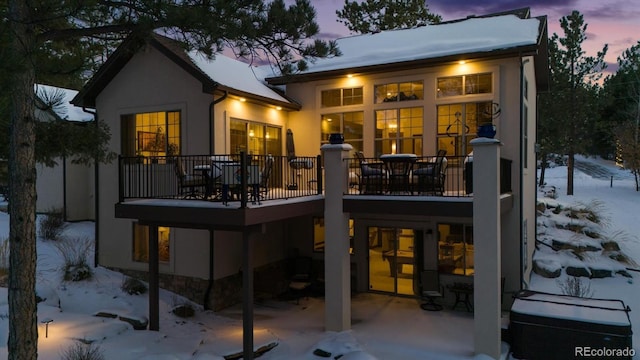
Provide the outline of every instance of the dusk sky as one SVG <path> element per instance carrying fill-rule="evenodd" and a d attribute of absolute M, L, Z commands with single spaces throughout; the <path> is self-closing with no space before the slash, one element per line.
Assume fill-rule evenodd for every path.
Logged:
<path fill-rule="evenodd" d="M 564 34 L 559 24 L 559 18 L 568 15 L 574 10 L 578 10 L 582 14 L 587 25 L 587 39 L 583 44 L 583 49 L 587 52 L 587 56 L 596 56 L 598 51 L 602 50 L 605 44 L 609 45 L 606 60 L 609 65 L 607 71 L 615 71 L 617 67 L 617 57 L 625 50 L 640 41 L 640 0 L 610 0 L 606 1 L 588 0 L 536 0 L 532 1 L 510 0 L 427 0 L 428 7 L 431 12 L 441 15 L 444 21 L 464 18 L 470 15 L 480 15 L 525 7 L 530 7 L 533 16 L 547 15 L 549 36 L 556 32 L 562 38 Z M 348 29 L 337 21 L 336 11 L 344 6 L 344 0 L 312 0 L 313 5 L 316 9 L 322 37 L 332 39 L 350 35 Z"/>

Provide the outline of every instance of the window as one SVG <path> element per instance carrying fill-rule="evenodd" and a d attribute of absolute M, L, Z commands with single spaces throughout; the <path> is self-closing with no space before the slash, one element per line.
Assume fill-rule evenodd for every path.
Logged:
<path fill-rule="evenodd" d="M 445 97 L 478 94 L 492 93 L 492 73 L 484 73 L 482 74 L 477 74 L 437 78 L 437 98 Z"/>
<path fill-rule="evenodd" d="M 313 227 L 313 248 L 314 252 L 324 252 L 325 246 L 325 229 L 324 218 L 321 217 L 317 217 L 313 219 L 314 226 Z M 354 244 L 354 219 L 349 219 L 350 254 L 353 254 Z"/>
<path fill-rule="evenodd" d="M 332 107 L 343 106 L 356 105 L 363 104 L 363 90 L 362 86 L 357 88 L 333 89 L 329 90 L 325 90 L 321 92 L 321 107 Z"/>
<path fill-rule="evenodd" d="M 421 81 L 412 81 L 414 82 L 392 83 L 380 85 L 376 85 L 374 89 L 375 95 L 375 103 L 394 102 L 400 101 L 419 100 L 424 99 L 423 82 Z"/>
<path fill-rule="evenodd" d="M 143 113 L 123 115 L 121 118 L 122 140 L 122 149 L 121 153 L 126 156 L 165 156 L 178 155 L 180 152 L 180 111 L 170 111 L 168 112 L 161 112 Z"/>
<path fill-rule="evenodd" d="M 492 123 L 492 102 L 479 102 L 477 103 L 462 103 L 446 105 L 438 105 L 437 112 L 438 150 L 447 150 L 447 156 L 464 156 L 469 154 L 473 150 L 470 142 L 476 135 L 478 125 L 487 122 Z"/>
<path fill-rule="evenodd" d="M 149 227 L 135 223 L 133 225 L 133 261 L 140 262 L 148 262 L 149 258 Z M 170 237 L 171 229 L 168 227 L 158 227 L 158 235 L 159 257 L 159 262 L 170 262 Z"/>
<path fill-rule="evenodd" d="M 440 273 L 462 275 L 470 276 L 474 274 L 474 258 L 473 227 L 470 225 L 440 223 L 438 227 L 438 268 Z"/>
<path fill-rule="evenodd" d="M 281 155 L 282 149 L 281 128 L 272 126 L 235 119 L 231 119 L 230 124 L 230 148 L 232 153 L 237 154 L 241 152 L 256 155 L 262 155 L 271 154 L 277 156 Z"/>
<path fill-rule="evenodd" d="M 376 126 L 375 131 L 375 156 L 378 157 L 383 154 L 407 153 L 422 154 L 423 113 L 423 107 L 414 107 L 410 108 L 406 108 L 382 110 L 376 110 L 375 115 Z"/>
<path fill-rule="evenodd" d="M 328 143 L 329 135 L 332 133 L 341 133 L 344 135 L 345 143 L 352 145 L 355 151 L 363 151 L 363 133 L 364 113 L 360 111 L 358 112 L 349 112 L 343 113 L 325 114 L 321 116 L 321 143 L 324 144 Z"/>

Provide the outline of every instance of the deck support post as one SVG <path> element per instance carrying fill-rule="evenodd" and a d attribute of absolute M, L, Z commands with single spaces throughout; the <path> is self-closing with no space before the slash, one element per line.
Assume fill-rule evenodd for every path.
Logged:
<path fill-rule="evenodd" d="M 494 359 L 499 359 L 501 354 L 501 252 L 500 187 L 500 143 L 498 139 L 477 138 L 471 141 L 473 148 L 473 211 L 474 257 L 475 270 L 474 279 L 474 349 L 476 354 L 485 354 Z"/>
<path fill-rule="evenodd" d="M 348 180 L 348 164 L 344 159 L 348 158 L 349 151 L 353 148 L 348 144 L 325 144 L 320 148 L 324 155 L 325 179 L 325 209 L 324 213 L 325 229 L 325 313 L 325 330 L 338 332 L 349 330 L 351 326 L 350 256 L 349 251 L 350 244 L 349 235 L 349 214 L 343 211 L 343 195 L 347 192 Z"/>

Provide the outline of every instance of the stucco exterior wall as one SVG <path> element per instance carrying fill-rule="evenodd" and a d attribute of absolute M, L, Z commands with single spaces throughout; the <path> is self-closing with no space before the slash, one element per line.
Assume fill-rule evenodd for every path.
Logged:
<path fill-rule="evenodd" d="M 181 112 L 181 155 L 201 155 L 210 153 L 209 125 L 209 110 L 214 97 L 202 92 L 202 84 L 151 46 L 134 56 L 101 93 L 97 100 L 97 107 L 100 120 L 108 124 L 113 135 L 109 147 L 115 151 L 121 153 L 120 120 L 122 115 L 145 112 L 177 110 Z M 110 164 L 101 164 L 99 168 L 100 186 L 100 219 L 98 226 L 100 264 L 115 268 L 145 271 L 148 264 L 132 261 L 133 224 L 131 220 L 113 218 L 114 205 L 118 200 L 117 162 Z M 209 279 L 209 232 L 205 230 L 175 229 L 171 229 L 171 262 L 159 264 L 161 273 Z M 285 131 L 287 112 L 268 107 L 241 101 L 231 96 L 215 105 L 213 109 L 214 125 L 212 129 L 213 145 L 216 154 L 232 153 L 229 143 L 229 124 L 232 119 L 266 123 L 281 127 L 283 136 Z M 213 235 L 214 241 L 214 254 L 226 254 L 217 257 L 214 266 L 214 278 L 218 279 L 237 274 L 241 266 L 242 242 L 241 234 L 216 230 Z M 278 227 L 274 226 L 269 240 L 256 245 L 256 261 L 258 265 L 283 258 L 280 243 Z"/>
<path fill-rule="evenodd" d="M 532 267 L 532 257 L 535 249 L 536 229 L 536 210 L 535 210 L 537 195 L 537 156 L 535 151 L 537 140 L 537 132 L 536 128 L 537 118 L 537 91 L 535 79 L 534 62 L 532 58 L 528 58 L 523 61 L 523 70 L 526 81 L 526 86 L 527 96 L 523 100 L 526 105 L 527 114 L 526 129 L 526 166 L 523 166 L 522 183 L 522 195 L 524 200 L 522 206 L 522 214 L 525 222 L 523 237 L 524 257 L 523 261 L 524 271 L 523 276 L 526 283 L 528 283 Z"/>
<path fill-rule="evenodd" d="M 92 165 L 74 164 L 67 160 L 66 165 L 66 205 L 66 213 L 68 221 L 74 221 L 95 220 L 95 167 Z"/>
<path fill-rule="evenodd" d="M 63 173 L 62 160 L 58 158 L 58 166 L 52 167 L 48 167 L 42 164 L 37 164 L 36 167 L 37 174 L 36 187 L 37 198 L 36 205 L 36 211 L 42 213 L 54 210 L 62 210 L 64 201 L 63 196 L 63 184 L 64 178 Z"/>
<path fill-rule="evenodd" d="M 209 152 L 208 121 L 208 108 L 212 96 L 202 93 L 202 85 L 174 63 L 150 46 L 144 50 L 138 52 L 101 92 L 96 101 L 99 119 L 109 126 L 113 135 L 109 147 L 117 153 L 121 153 L 121 132 L 120 123 L 122 115 L 158 111 L 181 111 L 181 153 L 186 154 L 205 154 Z M 111 267 L 138 270 L 147 270 L 147 263 L 132 262 L 132 248 L 133 226 L 131 220 L 113 218 L 114 206 L 118 200 L 118 166 L 117 162 L 99 165 L 100 219 L 98 224 L 99 250 L 99 264 Z M 160 272 L 208 278 L 208 266 L 200 266 L 197 257 L 208 255 L 208 233 L 204 231 L 177 229 L 171 234 L 171 262 L 160 264 Z M 181 250 L 186 246 L 190 248 L 190 256 L 181 256 Z"/>
<path fill-rule="evenodd" d="M 513 208 L 502 214 L 502 271 L 507 279 L 507 288 L 518 289 L 520 284 L 521 252 L 521 231 L 520 210 L 522 205 L 520 200 L 521 188 L 520 178 L 521 152 L 521 63 L 519 58 L 515 58 L 458 64 L 368 75 L 354 74 L 352 78 L 344 77 L 306 83 L 295 83 L 287 85 L 287 94 L 303 105 L 303 109 L 290 115 L 289 126 L 297 134 L 304 133 L 308 134 L 303 142 L 296 141 L 296 151 L 302 155 L 316 155 L 321 144 L 321 115 L 335 112 L 364 111 L 363 144 L 365 156 L 374 156 L 375 110 L 385 108 L 385 104 L 374 104 L 374 85 L 387 83 L 422 80 L 424 84 L 424 100 L 413 101 L 409 104 L 400 102 L 390 103 L 389 108 L 423 106 L 424 112 L 423 135 L 423 155 L 427 156 L 436 154 L 437 118 L 437 106 L 443 104 L 485 101 L 492 101 L 499 104 L 501 112 L 494 122 L 497 128 L 496 138 L 501 140 L 501 156 L 512 161 L 512 172 Z M 493 93 L 447 98 L 436 98 L 436 79 L 440 77 L 483 73 L 492 72 L 494 82 Z M 363 87 L 363 104 L 336 108 L 322 108 L 320 102 L 320 91 L 328 89 L 359 87 Z M 535 89 L 533 69 L 533 61 L 528 61 L 523 68 L 529 80 L 529 138 L 535 131 L 535 100 Z M 535 223 L 534 212 L 527 211 L 523 215 L 528 218 L 528 239 L 534 239 Z M 535 164 L 532 170 L 524 174 L 527 178 L 523 187 L 529 190 L 532 179 L 535 184 Z M 533 152 L 533 143 L 530 139 L 527 151 Z M 528 159 L 533 159 L 532 152 Z"/>

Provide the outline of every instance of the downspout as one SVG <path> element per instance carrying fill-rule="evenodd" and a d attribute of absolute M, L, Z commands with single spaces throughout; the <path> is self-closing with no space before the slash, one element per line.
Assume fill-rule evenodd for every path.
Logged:
<path fill-rule="evenodd" d="M 209 149 L 210 155 L 215 154 L 214 144 L 215 138 L 215 125 L 214 127 L 215 119 L 215 113 L 214 109 L 215 105 L 226 99 L 228 95 L 228 91 L 224 90 L 223 95 L 219 98 L 211 102 L 209 106 L 209 119 L 210 117 L 209 126 Z"/>
<path fill-rule="evenodd" d="M 96 158 L 94 161 L 94 215 L 95 219 L 94 234 L 94 265 L 96 268 L 99 264 L 99 230 L 100 223 L 99 208 L 99 163 Z M 92 111 L 82 106 L 82 110 L 86 113 L 93 115 L 94 119 L 94 126 L 98 127 L 98 120 L 96 111 Z"/>
<path fill-rule="evenodd" d="M 207 289 L 205 293 L 203 304 L 205 310 L 211 310 L 209 303 L 211 297 L 211 293 L 214 283 L 213 277 L 214 273 L 214 261 L 213 263 L 214 255 L 214 230 L 210 228 L 209 233 L 209 280 Z"/>
<path fill-rule="evenodd" d="M 209 278 L 207 290 L 206 290 L 203 302 L 205 310 L 210 310 L 209 303 L 211 296 L 211 292 L 213 288 L 214 282 L 214 230 L 210 228 L 209 233 Z M 209 147 L 210 155 L 215 154 L 214 144 L 215 136 L 215 113 L 214 109 L 215 105 L 227 98 L 228 92 L 225 90 L 220 98 L 216 99 L 210 103 L 209 108 Z"/>
<path fill-rule="evenodd" d="M 524 139 L 524 131 L 526 131 L 524 121 L 524 82 L 525 80 L 524 65 L 531 61 L 527 59 L 522 60 L 522 55 L 520 55 L 521 62 L 520 63 L 520 147 L 520 164 L 519 169 L 520 175 L 519 179 L 520 195 L 519 217 L 520 221 L 519 227 L 520 231 L 520 239 L 519 243 L 521 256 L 520 261 L 521 263 L 519 268 L 520 276 L 520 287 L 525 284 L 524 277 L 524 272 L 523 261 L 528 254 L 528 249 L 523 246 L 523 240 L 525 236 L 523 223 L 524 215 L 524 162 L 525 152 L 528 149 L 523 149 Z M 535 224 L 528 224 L 528 226 L 537 225 Z"/>
<path fill-rule="evenodd" d="M 67 179 L 66 160 L 66 156 L 63 156 L 62 160 L 63 180 L 63 219 L 66 223 L 68 219 L 67 212 Z"/>

